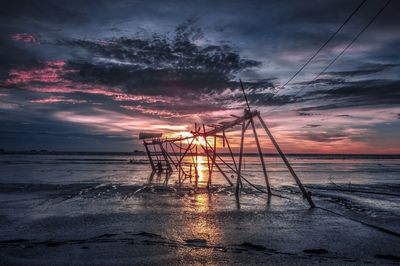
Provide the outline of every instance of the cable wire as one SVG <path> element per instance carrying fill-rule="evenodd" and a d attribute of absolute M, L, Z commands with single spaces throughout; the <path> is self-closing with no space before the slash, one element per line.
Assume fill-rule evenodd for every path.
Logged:
<path fill-rule="evenodd" d="M 375 15 L 361 30 L 351 41 L 331 62 L 315 77 L 310 82 L 316 81 L 319 77 L 323 74 L 338 60 L 340 56 L 344 54 L 349 47 L 350 49 L 351 45 L 353 45 L 363 32 L 367 31 L 366 30 L 376 19 L 384 10 L 389 4 L 392 0 L 388 0 L 385 4 Z M 301 93 L 306 87 L 303 87 L 295 93 L 292 97 L 295 97 Z M 267 114 L 272 112 L 272 111 L 276 110 L 282 106 L 278 106 L 268 111 Z"/>
<path fill-rule="evenodd" d="M 289 84 L 305 67 L 318 55 L 321 51 L 340 31 L 349 21 L 365 3 L 368 0 L 363 0 L 357 7 L 346 19 L 340 26 L 325 42 L 306 62 L 288 81 L 281 86 L 281 88 L 282 88 Z"/>

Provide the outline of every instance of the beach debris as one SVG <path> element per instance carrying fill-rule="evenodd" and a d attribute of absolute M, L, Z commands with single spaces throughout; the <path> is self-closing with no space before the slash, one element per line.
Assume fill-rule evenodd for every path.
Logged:
<path fill-rule="evenodd" d="M 117 234 L 113 234 L 105 233 L 107 234 L 103 234 L 96 237 L 94 238 L 107 238 L 117 236 Z"/>
<path fill-rule="evenodd" d="M 321 248 L 317 248 L 315 249 L 304 249 L 303 251 L 304 253 L 313 254 L 325 254 L 330 253 L 325 249 Z"/>
<path fill-rule="evenodd" d="M 389 255 L 385 254 L 387 255 L 383 254 L 376 254 L 375 257 L 378 258 L 388 260 L 399 262 L 400 262 L 400 256 Z"/>
<path fill-rule="evenodd" d="M 185 241 L 188 246 L 203 247 L 207 246 L 207 240 L 203 239 L 187 239 L 189 240 L 185 240 Z"/>
<path fill-rule="evenodd" d="M 144 232 L 146 231 L 142 231 L 133 235 L 142 236 L 154 238 L 161 238 L 163 237 L 159 235 L 154 233 Z"/>
<path fill-rule="evenodd" d="M 243 242 L 243 243 L 239 245 L 242 247 L 248 248 L 259 251 L 266 250 L 266 247 L 261 245 L 250 243 L 252 242 Z"/>

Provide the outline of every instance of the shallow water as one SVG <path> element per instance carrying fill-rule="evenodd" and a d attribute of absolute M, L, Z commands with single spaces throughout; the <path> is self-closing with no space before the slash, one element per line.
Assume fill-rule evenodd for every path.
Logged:
<path fill-rule="evenodd" d="M 150 179 L 151 169 L 146 156 L 125 156 L 117 155 L 113 156 L 79 155 L 0 155 L 0 183 L 39 183 L 62 184 L 96 182 L 94 183 L 145 184 L 149 182 L 161 183 L 165 181 L 163 176 L 157 180 L 157 175 Z M 304 184 L 400 184 L 400 159 L 364 159 L 348 157 L 343 158 L 320 156 L 293 156 L 288 158 Z M 266 165 L 272 187 L 293 185 L 294 181 L 288 172 L 286 167 L 278 157 L 266 156 Z M 258 156 L 244 156 L 243 175 L 249 179 L 253 184 L 265 185 L 265 181 Z M 206 157 L 199 156 L 198 167 L 200 186 L 207 182 L 208 170 Z M 227 182 L 219 172 L 214 167 L 212 184 L 227 184 Z M 219 164 L 229 177 L 235 174 L 220 161 Z M 177 181 L 177 171 L 168 180 L 170 185 Z M 231 158 L 224 155 L 224 160 L 233 166 Z M 189 167 L 185 165 L 185 171 L 189 172 Z M 133 163 L 128 162 L 133 159 Z"/>
<path fill-rule="evenodd" d="M 267 157 L 267 167 L 274 193 L 284 197 L 273 197 L 269 202 L 266 195 L 248 187 L 242 189 L 239 202 L 234 195 L 234 188 L 226 187 L 227 181 L 216 171 L 213 175 L 213 185 L 209 192 L 204 188 L 195 191 L 187 181 L 183 187 L 176 186 L 176 171 L 168 179 L 163 175 L 150 176 L 150 167 L 145 156 L 63 155 L 0 155 L 0 264 L 62 264 L 66 263 L 85 264 L 143 264 L 162 265 L 203 264 L 238 265 L 259 263 L 307 265 L 320 263 L 338 265 L 354 262 L 358 264 L 394 262 L 400 250 L 400 243 L 395 235 L 400 233 L 400 159 L 377 159 L 309 157 L 298 156 L 289 158 L 319 208 L 310 211 L 284 166 L 276 157 Z M 245 156 L 244 175 L 255 184 L 263 185 L 265 181 L 257 157 Z M 200 188 L 206 184 L 208 171 L 206 158 L 200 157 L 199 164 Z"/>

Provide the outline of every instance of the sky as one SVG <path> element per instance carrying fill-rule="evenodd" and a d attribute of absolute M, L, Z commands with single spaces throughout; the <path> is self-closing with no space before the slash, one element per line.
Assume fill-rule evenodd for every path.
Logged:
<path fill-rule="evenodd" d="M 368 0 L 338 34 L 299 75 L 286 86 L 282 86 L 318 49 L 359 5 L 361 0 L 261 1 L 140 1 L 44 0 L 40 1 L 15 0 L 2 2 L 0 15 L 0 149 L 9 150 L 42 149 L 64 151 L 124 151 L 143 150 L 138 134 L 142 131 L 162 132 L 166 136 L 180 135 L 193 129 L 194 123 L 209 124 L 233 119 L 232 115 L 242 115 L 245 104 L 238 79 L 243 81 L 252 108 L 259 111 L 285 152 L 296 153 L 400 153 L 400 30 L 400 1 L 392 1 L 374 22 L 326 72 L 314 79 L 374 16 L 386 1 L 380 0 Z M 228 133 L 234 147 L 238 147 L 239 127 Z M 255 142 L 248 133 L 245 151 L 255 151 Z M 273 152 L 263 133 L 259 130 L 266 152 Z"/>

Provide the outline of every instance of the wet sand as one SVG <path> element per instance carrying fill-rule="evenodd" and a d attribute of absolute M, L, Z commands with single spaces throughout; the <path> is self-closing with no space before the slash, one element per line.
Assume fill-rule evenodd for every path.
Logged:
<path fill-rule="evenodd" d="M 398 186 L 382 187 L 352 187 L 350 192 L 344 187 L 309 185 L 318 208 L 310 209 L 294 187 L 284 187 L 273 192 L 284 197 L 272 197 L 269 203 L 265 194 L 246 189 L 241 194 L 239 206 L 231 189 L 217 185 L 209 194 L 205 189 L 196 192 L 192 189 L 152 185 L 142 186 L 92 183 L 67 185 L 13 184 L 0 185 L 0 225 L 2 229 L 0 236 L 0 261 L 2 265 L 28 265 L 83 264 L 108 265 L 113 264 L 154 265 L 241 265 L 245 264 L 284 265 L 360 265 L 367 264 L 391 265 L 400 263 L 400 218 L 399 190 Z M 377 193 L 365 193 L 364 188 Z"/>

